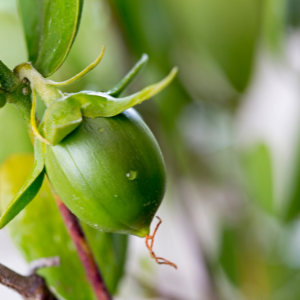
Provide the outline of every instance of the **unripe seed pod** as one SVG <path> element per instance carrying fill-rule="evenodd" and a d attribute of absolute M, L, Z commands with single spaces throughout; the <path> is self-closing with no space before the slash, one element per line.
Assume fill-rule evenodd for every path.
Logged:
<path fill-rule="evenodd" d="M 143 237 L 149 234 L 149 228 L 152 220 L 163 198 L 166 184 L 166 175 L 164 161 L 158 145 L 153 135 L 141 118 L 132 108 L 114 117 L 106 118 L 100 117 L 94 118 L 84 117 L 81 125 L 56 146 L 47 146 L 45 161 L 47 175 L 55 191 L 62 200 L 77 217 L 86 223 L 100 230 L 121 233 L 132 234 Z"/>

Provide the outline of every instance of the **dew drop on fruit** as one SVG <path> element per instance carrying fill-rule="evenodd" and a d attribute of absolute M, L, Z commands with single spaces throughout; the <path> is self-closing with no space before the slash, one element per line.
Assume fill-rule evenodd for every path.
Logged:
<path fill-rule="evenodd" d="M 126 177 L 129 179 L 127 180 L 132 180 L 136 179 L 138 172 L 134 170 L 130 170 L 126 175 Z"/>

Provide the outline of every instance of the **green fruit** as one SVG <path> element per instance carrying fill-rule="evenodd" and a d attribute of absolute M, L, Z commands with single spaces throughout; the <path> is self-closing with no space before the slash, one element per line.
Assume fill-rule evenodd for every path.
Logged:
<path fill-rule="evenodd" d="M 152 220 L 163 198 L 166 184 L 166 173 L 163 158 L 158 145 L 153 135 L 141 118 L 132 108 L 114 117 L 106 118 L 100 117 L 94 118 L 84 117 L 80 126 L 56 146 L 47 146 L 45 161 L 47 175 L 56 193 L 74 214 L 82 221 L 100 230 L 108 232 L 114 232 L 132 234 L 143 237 L 149 234 L 149 228 Z"/>
<path fill-rule="evenodd" d="M 11 237 L 16 246 L 20 249 L 23 256 L 28 262 L 38 259 L 59 256 L 61 263 L 60 267 L 44 268 L 37 272 L 44 277 L 48 285 L 60 299 L 71 300 L 96 300 L 97 298 L 94 294 L 88 281 L 74 245 L 68 233 L 55 201 L 48 183 L 45 180 L 40 191 L 31 203 L 7 226 Z M 115 293 L 124 270 L 124 265 L 126 257 L 127 241 L 127 236 L 123 235 L 101 232 L 83 223 L 83 229 L 91 247 L 95 258 L 100 268 L 106 284 L 111 293 Z M 29 154 L 25 155 L 14 155 L 9 157 L 0 167 L 0 211 L 6 208 L 12 198 L 22 186 L 23 183 L 30 173 L 33 163 L 33 155 Z M 14 171 L 18 168 L 18 172 Z"/>
<path fill-rule="evenodd" d="M 132 234 L 143 237 L 149 234 L 150 224 L 164 196 L 166 176 L 165 168 L 161 152 L 151 132 L 134 110 L 126 110 L 156 95 L 173 80 L 179 69 L 173 68 L 169 75 L 159 82 L 151 85 L 132 95 L 120 98 L 116 98 L 132 81 L 147 61 L 147 56 L 143 55 L 141 59 L 115 88 L 105 93 L 88 91 L 72 94 L 64 94 L 55 87 L 58 86 L 73 83 L 86 74 L 99 63 L 103 55 L 104 48 L 97 60 L 80 73 L 68 80 L 60 83 L 45 80 L 29 63 L 20 64 L 14 70 L 22 82 L 29 80 L 31 84 L 32 98 L 32 106 L 30 112 L 26 106 L 26 119 L 32 129 L 35 136 L 34 150 L 35 156 L 35 162 L 32 172 L 21 189 L 13 199 L 0 218 L 0 229 L 4 227 L 20 213 L 33 199 L 40 187 L 41 182 L 46 170 L 55 191 L 76 216 L 86 223 L 102 231 Z M 36 90 L 48 107 L 38 129 L 35 117 L 36 99 Z"/>

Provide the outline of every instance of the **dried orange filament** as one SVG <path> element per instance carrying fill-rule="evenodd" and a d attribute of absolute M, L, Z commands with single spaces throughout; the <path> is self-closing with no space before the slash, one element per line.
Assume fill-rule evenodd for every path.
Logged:
<path fill-rule="evenodd" d="M 152 235 L 147 235 L 145 239 L 145 242 L 148 249 L 150 253 L 150 256 L 155 259 L 155 261 L 159 264 L 164 264 L 169 265 L 177 269 L 177 265 L 163 258 L 159 257 L 157 257 L 153 251 L 154 239 L 158 229 L 162 222 L 162 220 L 157 215 L 159 222 L 156 227 Z M 151 242 L 149 245 L 149 241 L 151 240 Z"/>

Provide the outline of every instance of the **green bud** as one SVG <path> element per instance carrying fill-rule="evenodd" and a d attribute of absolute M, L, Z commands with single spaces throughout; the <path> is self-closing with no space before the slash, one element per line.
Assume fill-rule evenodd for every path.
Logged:
<path fill-rule="evenodd" d="M 100 117 L 94 118 L 84 117 L 79 127 L 65 138 L 62 142 L 55 146 L 48 145 L 45 157 L 46 172 L 51 183 L 57 194 L 73 213 L 80 219 L 91 226 L 104 231 L 131 234 L 143 237 L 149 234 L 149 228 L 152 220 L 163 198 L 166 184 L 166 176 L 165 167 L 162 155 L 154 136 L 138 114 L 132 108 L 116 116 L 108 118 Z"/>

